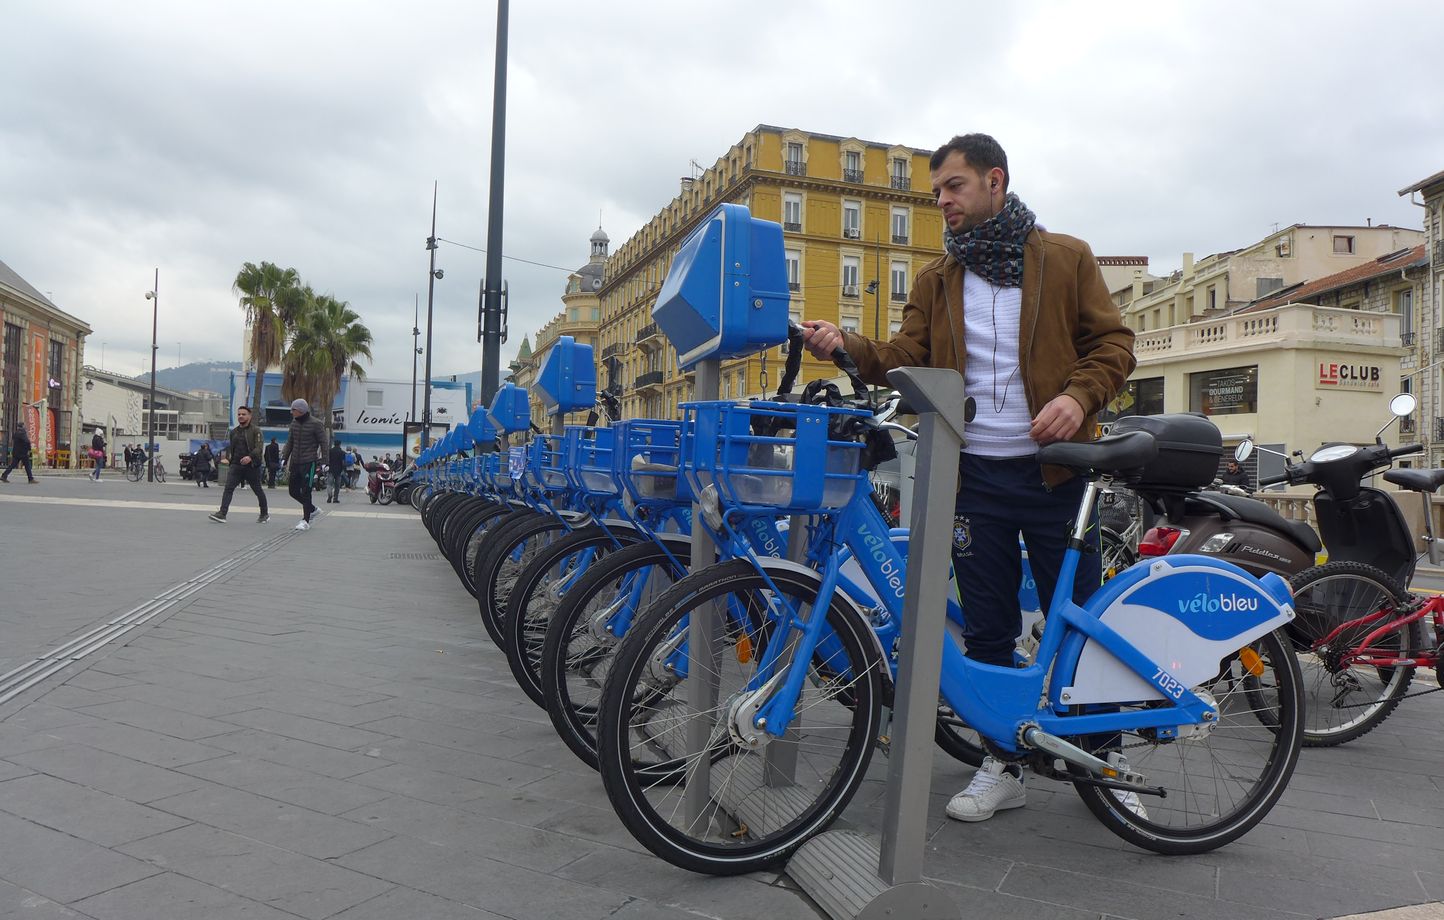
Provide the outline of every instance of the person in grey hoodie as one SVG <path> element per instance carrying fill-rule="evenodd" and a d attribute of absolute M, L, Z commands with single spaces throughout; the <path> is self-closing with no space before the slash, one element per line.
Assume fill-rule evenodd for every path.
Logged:
<path fill-rule="evenodd" d="M 282 459 L 288 470 L 289 494 L 302 505 L 304 519 L 294 528 L 303 531 L 310 529 L 312 518 L 318 513 L 312 501 L 312 485 L 316 469 L 326 442 L 325 426 L 311 415 L 308 403 L 299 397 L 290 404 L 293 421 L 289 430 L 287 443 L 284 448 Z"/>

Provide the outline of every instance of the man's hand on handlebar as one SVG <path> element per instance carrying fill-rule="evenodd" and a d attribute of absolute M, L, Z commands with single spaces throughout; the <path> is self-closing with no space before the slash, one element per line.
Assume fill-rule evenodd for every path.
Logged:
<path fill-rule="evenodd" d="M 818 320 L 803 320 L 800 324 L 802 329 L 803 343 L 808 353 L 821 360 L 831 361 L 834 350 L 844 347 L 843 335 L 836 325 L 828 321 Z"/>

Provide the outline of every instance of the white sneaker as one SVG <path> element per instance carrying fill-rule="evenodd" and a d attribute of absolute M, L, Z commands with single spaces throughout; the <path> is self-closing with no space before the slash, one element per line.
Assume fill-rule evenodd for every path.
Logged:
<path fill-rule="evenodd" d="M 1112 795 L 1123 808 L 1142 820 L 1148 820 L 1148 813 L 1136 792 L 1129 790 L 1112 790 Z M 1125 755 L 1116 751 L 1108 753 L 1107 760 L 1109 764 L 1120 771 L 1125 773 L 1129 771 L 1129 765 Z"/>
<path fill-rule="evenodd" d="M 294 529 L 300 531 L 307 531 L 310 529 L 310 525 L 307 521 L 303 520 L 296 525 Z"/>
<path fill-rule="evenodd" d="M 982 765 L 973 776 L 967 788 L 953 797 L 945 808 L 948 817 L 967 822 L 977 822 L 987 820 L 997 811 L 1021 807 L 1026 803 L 1026 793 L 1021 776 L 1008 771 L 1008 765 L 988 755 Z"/>

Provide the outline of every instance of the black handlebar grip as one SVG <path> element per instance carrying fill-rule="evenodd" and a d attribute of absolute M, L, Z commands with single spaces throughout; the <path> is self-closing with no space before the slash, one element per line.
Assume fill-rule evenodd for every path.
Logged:
<path fill-rule="evenodd" d="M 1424 449 L 1422 444 L 1418 443 L 1406 445 L 1388 451 L 1388 457 L 1394 457 L 1409 454 L 1421 451 Z"/>
<path fill-rule="evenodd" d="M 1261 487 L 1288 482 L 1290 477 L 1287 473 L 1275 476 L 1265 477 L 1260 477 L 1258 481 L 1258 486 Z"/>
<path fill-rule="evenodd" d="M 802 331 L 796 323 L 789 322 L 787 335 L 788 345 L 788 352 L 785 360 L 783 372 L 776 391 L 776 396 L 781 397 L 791 393 L 797 377 L 800 372 L 804 349 Z"/>

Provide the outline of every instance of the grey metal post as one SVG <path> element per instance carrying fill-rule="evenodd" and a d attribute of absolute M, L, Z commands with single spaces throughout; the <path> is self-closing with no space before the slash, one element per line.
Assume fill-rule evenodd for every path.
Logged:
<path fill-rule="evenodd" d="M 496 40 L 488 221 L 485 274 L 486 284 L 483 331 L 482 378 L 480 392 L 481 401 L 488 406 L 497 388 L 500 366 L 499 354 L 501 339 L 503 226 L 507 56 L 509 0 L 498 0 L 498 10 Z"/>
<path fill-rule="evenodd" d="M 965 397 L 962 376 L 951 371 L 904 369 L 888 372 L 889 380 L 919 414 L 919 432 L 905 593 L 904 629 L 900 647 L 892 746 L 886 791 L 879 873 L 883 880 L 894 885 L 921 880 L 941 663 L 941 642 L 945 634 L 948 581 L 943 575 L 949 566 L 956 477 L 963 438 Z"/>
<path fill-rule="evenodd" d="M 437 275 L 435 264 L 437 247 L 436 230 L 437 182 L 433 183 L 433 212 L 431 226 L 431 232 L 426 244 L 429 252 L 428 285 L 428 320 L 426 336 L 423 389 L 422 433 L 421 444 L 423 450 L 430 445 L 432 362 L 432 338 L 434 295 L 434 286 Z"/>
<path fill-rule="evenodd" d="M 152 355 L 149 394 L 150 409 L 148 423 L 147 481 L 153 483 L 155 479 L 154 469 L 156 446 L 156 376 L 158 314 L 158 267 L 155 272 L 154 286 L 148 297 L 153 303 Z M 258 380 L 257 392 L 261 392 L 261 384 Z M 263 374 L 263 369 L 257 373 Z"/>
<path fill-rule="evenodd" d="M 717 665 L 720 652 L 718 631 L 720 619 L 716 603 L 699 607 L 691 616 L 689 627 L 689 660 L 688 700 L 693 710 L 700 714 L 713 712 L 717 705 L 720 683 Z M 695 769 L 687 775 L 684 799 L 685 811 L 689 825 L 701 820 L 711 805 L 710 761 L 706 756 L 697 757 Z M 691 571 L 699 571 L 715 562 L 716 546 L 701 524 L 702 509 L 695 501 L 692 510 L 694 522 L 700 522 L 693 528 L 691 552 Z M 720 390 L 720 362 L 716 359 L 701 361 L 695 366 L 693 399 L 700 401 L 719 399 Z M 711 718 L 695 718 L 689 720 L 686 732 L 687 755 L 695 756 L 706 750 L 710 742 L 713 727 Z"/>
<path fill-rule="evenodd" d="M 918 415 L 917 468 L 905 589 L 904 629 L 901 638 L 881 841 L 851 830 L 831 830 L 805 843 L 787 866 L 790 876 L 835 920 L 956 920 L 961 914 L 943 891 L 922 880 L 937 702 L 946 619 L 947 571 L 959 450 L 962 444 L 966 405 L 962 376 L 950 369 L 901 368 L 888 372 L 888 379 Z"/>

